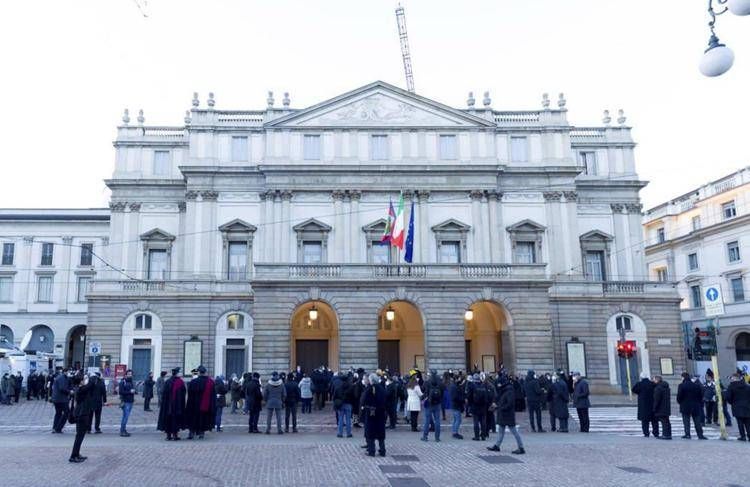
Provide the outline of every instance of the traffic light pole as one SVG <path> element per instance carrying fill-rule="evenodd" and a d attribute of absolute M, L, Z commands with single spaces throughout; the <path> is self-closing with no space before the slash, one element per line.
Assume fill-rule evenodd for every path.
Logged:
<path fill-rule="evenodd" d="M 632 397 L 632 386 L 631 382 L 630 361 L 630 356 L 625 356 L 626 369 L 627 383 L 627 388 L 629 399 L 632 403 L 633 398 Z M 626 331 L 623 326 L 619 331 L 621 342 L 625 344 L 625 335 Z"/>
<path fill-rule="evenodd" d="M 711 357 L 712 369 L 714 372 L 714 385 L 716 393 L 719 425 L 720 427 L 720 440 L 728 440 L 728 435 L 726 427 L 726 419 L 723 412 L 723 399 L 721 385 L 720 386 L 721 377 L 718 366 L 718 351 L 719 317 L 715 318 L 714 337 L 716 345 L 714 352 Z"/>

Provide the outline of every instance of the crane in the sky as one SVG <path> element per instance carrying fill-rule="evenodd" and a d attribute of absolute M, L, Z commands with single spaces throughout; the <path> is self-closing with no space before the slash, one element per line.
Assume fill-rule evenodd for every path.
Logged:
<path fill-rule="evenodd" d="M 397 20 L 400 43 L 404 66 L 407 88 L 408 91 L 414 93 L 415 91 L 414 82 L 411 59 L 406 26 L 404 9 L 399 2 L 399 4 L 395 11 Z"/>

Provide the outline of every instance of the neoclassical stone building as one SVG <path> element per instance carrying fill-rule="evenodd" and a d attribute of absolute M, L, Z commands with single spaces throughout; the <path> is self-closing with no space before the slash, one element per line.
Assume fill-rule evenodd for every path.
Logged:
<path fill-rule="evenodd" d="M 286 93 L 279 108 L 270 92 L 265 110 L 218 110 L 212 93 L 202 107 L 197 94 L 182 126 L 147 127 L 141 113 L 134 125 L 126 113 L 115 140 L 116 161 L 113 177 L 105 182 L 112 191 L 109 254 L 113 270 L 98 273 L 89 293 L 87 340 L 98 341 L 114 361 L 132 365 L 137 374 L 203 362 L 213 374 L 257 370 L 263 374 L 300 365 L 307 369 L 324 363 L 333 369 L 390 367 L 404 372 L 415 365 L 437 369 L 494 368 L 501 362 L 513 370 L 583 369 L 597 389 L 619 391 L 627 379 L 614 349 L 620 327 L 639 345 L 633 371 L 668 372 L 670 362 L 676 374 L 684 362 L 677 292 L 671 283 L 645 282 L 639 191 L 645 185 L 636 174 L 631 136 L 622 113 L 614 125 L 606 114 L 603 127 L 576 127 L 569 124 L 563 94 L 553 109 L 546 94 L 538 111 L 497 111 L 486 93 L 479 108 L 470 94 L 467 109 L 456 109 L 379 81 L 304 109 L 292 109 Z M 389 202 L 402 192 L 405 198 L 406 221 L 414 216 L 414 260 L 408 265 L 395 250 L 380 244 Z"/>

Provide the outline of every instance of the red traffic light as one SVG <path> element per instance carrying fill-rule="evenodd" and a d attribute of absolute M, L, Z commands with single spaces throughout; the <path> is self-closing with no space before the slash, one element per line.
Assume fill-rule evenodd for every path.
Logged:
<path fill-rule="evenodd" d="M 617 352 L 619 357 L 626 358 L 630 358 L 636 353 L 637 349 L 636 342 L 632 340 L 627 340 L 625 341 L 618 341 L 616 346 Z"/>

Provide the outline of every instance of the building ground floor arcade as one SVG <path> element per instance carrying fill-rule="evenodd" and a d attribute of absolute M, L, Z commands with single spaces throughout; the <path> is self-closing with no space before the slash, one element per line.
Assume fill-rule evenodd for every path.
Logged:
<path fill-rule="evenodd" d="M 597 391 L 621 392 L 628 380 L 614 349 L 621 327 L 625 327 L 628 339 L 637 341 L 639 349 L 632 370 L 679 377 L 684 358 L 677 303 L 672 293 L 648 293 L 644 288 L 618 293 L 583 293 L 541 280 L 496 283 L 414 282 L 331 282 L 320 280 L 294 281 L 255 281 L 245 289 L 216 289 L 203 293 L 164 288 L 117 294 L 114 286 L 95 288 L 90 295 L 87 338 L 100 344 L 112 363 L 123 363 L 134 369 L 136 376 L 177 366 L 190 367 L 202 362 L 214 374 L 229 375 L 251 370 L 264 375 L 300 366 L 307 371 L 322 365 L 335 371 L 361 367 L 370 370 L 380 368 L 405 373 L 412 368 L 446 370 L 482 369 L 495 371 L 500 364 L 514 372 L 582 369 Z"/>

